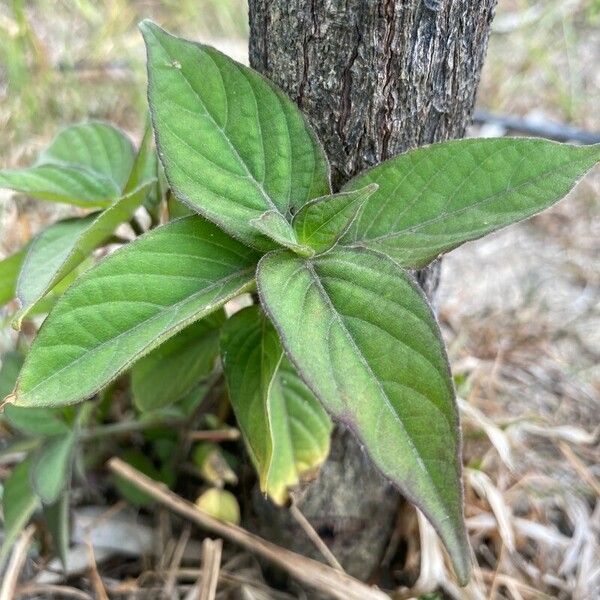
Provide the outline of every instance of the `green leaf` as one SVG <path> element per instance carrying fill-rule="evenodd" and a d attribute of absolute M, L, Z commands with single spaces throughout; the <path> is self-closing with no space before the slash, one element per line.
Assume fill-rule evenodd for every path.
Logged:
<path fill-rule="evenodd" d="M 540 212 L 565 196 L 577 182 L 600 158 L 600 146 L 574 146 L 537 139 L 517 138 L 454 140 L 414 150 L 380 164 L 351 180 L 343 189 L 351 191 L 372 183 L 379 183 L 379 188 L 370 199 L 362 213 L 343 239 L 343 244 L 374 249 L 383 252 L 405 267 L 422 267 L 437 257 L 469 240 L 473 240 Z"/>
<path fill-rule="evenodd" d="M 251 457 L 259 475 L 261 490 L 266 493 L 277 503 L 282 504 L 288 499 L 288 487 L 297 485 L 303 475 L 314 470 L 328 457 L 331 425 L 327 415 L 285 357 L 275 329 L 256 305 L 236 313 L 226 324 L 221 337 L 222 357 L 231 403 Z"/>
<path fill-rule="evenodd" d="M 120 196 L 130 174 L 134 160 L 134 149 L 128 138 L 117 129 L 107 124 L 99 123 L 87 123 L 68 127 L 60 132 L 46 151 L 42 153 L 35 164 L 29 168 L 0 171 L 0 187 L 7 187 L 39 199 L 67 203 L 84 207 L 107 206 L 114 200 Z"/>
<path fill-rule="evenodd" d="M 52 504 L 56 502 L 63 491 L 69 484 L 75 443 L 75 429 L 71 429 L 68 434 L 54 437 L 46 441 L 37 451 L 33 459 L 31 475 L 33 487 L 38 496 L 44 504 Z"/>
<path fill-rule="evenodd" d="M 224 320 L 222 311 L 187 327 L 137 362 L 132 369 L 132 389 L 136 406 L 144 412 L 158 409 L 180 400 L 189 393 L 214 370 L 219 351 L 219 329 Z"/>
<path fill-rule="evenodd" d="M 279 211 L 275 210 L 271 210 L 262 214 L 259 218 L 253 219 L 250 222 L 255 229 L 274 241 L 279 245 L 287 248 L 302 256 L 310 256 L 314 255 L 314 250 L 308 246 L 299 243 L 294 230 L 291 225 Z"/>
<path fill-rule="evenodd" d="M 435 318 L 422 292 L 411 276 L 385 256 L 359 249 L 336 248 L 325 254 L 306 261 L 284 250 L 268 254 L 258 263 L 257 282 L 262 303 L 277 329 L 288 354 L 301 376 L 330 413 L 352 429 L 377 467 L 429 518 L 449 550 L 460 581 L 468 580 L 469 564 L 468 542 L 463 524 L 459 426 L 453 386 L 444 346 Z"/>
<path fill-rule="evenodd" d="M 106 177 L 112 182 L 119 191 L 123 190 L 130 176 L 135 158 L 135 150 L 129 138 L 121 131 L 110 124 L 99 122 L 88 122 L 67 127 L 58 134 L 51 144 L 39 157 L 37 164 L 76 165 L 94 174 Z"/>
<path fill-rule="evenodd" d="M 145 184 L 152 182 L 158 183 L 157 162 L 157 156 L 153 146 L 153 132 L 150 118 L 147 121 L 143 136 L 130 173 L 124 188 L 124 193 L 130 193 Z"/>
<path fill-rule="evenodd" d="M 347 231 L 365 203 L 378 188 L 378 184 L 371 184 L 355 191 L 336 194 L 315 199 L 305 204 L 293 218 L 293 227 L 301 244 L 305 244 L 312 248 L 318 253 L 325 252 L 335 245 L 338 241 Z"/>
<path fill-rule="evenodd" d="M 257 255 L 200 217 L 194 216 L 175 221 L 151 231 L 102 260 L 97 266 L 83 274 L 58 301 L 41 328 L 30 349 L 13 395 L 6 400 L 24 406 L 66 405 L 91 396 L 146 354 L 187 326 L 216 310 L 229 300 L 251 288 Z"/>
<path fill-rule="evenodd" d="M 7 303 L 15 297 L 16 290 L 16 286 L 20 270 L 26 254 L 26 249 L 24 248 L 19 251 L 11 255 L 0 261 L 0 307 Z"/>
<path fill-rule="evenodd" d="M 13 545 L 35 512 L 39 507 L 40 503 L 31 486 L 30 479 L 30 471 L 31 461 L 27 459 L 15 466 L 9 478 L 5 481 L 2 499 L 4 540 L 0 552 L 0 570 L 8 556 Z"/>
<path fill-rule="evenodd" d="M 69 432 L 69 428 L 65 422 L 61 419 L 55 410 L 44 408 L 21 407 L 8 404 L 5 408 L 4 415 L 11 426 L 25 435 L 46 437 L 51 436 L 64 435 Z M 7 393 L 11 392 L 11 388 Z"/>
<path fill-rule="evenodd" d="M 2 398 L 11 392 L 13 388 L 24 360 L 22 355 L 16 352 L 7 352 L 0 357 L 0 398 Z"/>
<path fill-rule="evenodd" d="M 159 154 L 172 190 L 179 199 L 220 226 L 231 235 L 260 249 L 274 248 L 272 244 L 251 227 L 250 221 L 269 210 L 276 210 L 286 216 L 312 198 L 330 193 L 327 159 L 315 136 L 298 109 L 284 94 L 258 73 L 234 61 L 212 48 L 173 37 L 151 22 L 145 20 L 140 26 L 146 43 L 148 56 L 149 100 Z"/>
<path fill-rule="evenodd" d="M 69 497 L 68 493 L 63 493 L 55 503 L 43 507 L 44 516 L 46 521 L 47 527 L 53 542 L 55 550 L 59 557 L 65 569 L 67 565 L 67 559 L 70 537 L 69 514 Z"/>
<path fill-rule="evenodd" d="M 56 223 L 46 229 L 31 242 L 24 262 L 22 266 L 17 286 L 17 295 L 22 307 L 15 318 L 14 325 L 19 330 L 23 319 L 27 316 L 34 305 L 71 272 L 85 260 L 93 250 L 109 239 L 119 225 L 130 220 L 138 207 L 142 204 L 153 184 L 149 182 L 121 198 L 104 211 L 81 218 L 67 219 Z"/>

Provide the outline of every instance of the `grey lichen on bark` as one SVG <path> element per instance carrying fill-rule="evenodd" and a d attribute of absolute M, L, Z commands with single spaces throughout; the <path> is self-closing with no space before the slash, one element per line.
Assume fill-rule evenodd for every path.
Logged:
<path fill-rule="evenodd" d="M 250 64 L 271 79 L 299 105 L 319 135 L 332 166 L 332 183 L 335 190 L 361 170 L 414 147 L 463 136 L 470 119 L 486 49 L 496 0 L 250 0 Z M 366 580 L 378 565 L 397 517 L 398 495 L 391 485 L 376 473 L 351 435 L 340 428 L 333 435 L 331 456 L 314 482 L 297 495 L 300 509 L 318 530 L 348 572 Z M 313 550 L 300 529 L 281 511 L 268 512 L 272 536 L 305 553 Z M 420 283 L 431 296 L 435 291 L 439 274 L 439 265 L 417 274 Z"/>

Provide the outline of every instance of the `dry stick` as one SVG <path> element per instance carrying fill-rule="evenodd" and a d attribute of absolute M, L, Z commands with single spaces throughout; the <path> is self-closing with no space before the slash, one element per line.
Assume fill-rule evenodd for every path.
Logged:
<path fill-rule="evenodd" d="M 164 590 L 164 594 L 165 598 L 170 598 L 174 596 L 176 584 L 176 574 L 181 564 L 185 550 L 189 541 L 191 533 L 191 526 L 187 524 L 178 541 L 173 552 L 173 556 L 170 564 L 168 576 L 165 583 Z"/>
<path fill-rule="evenodd" d="M 238 429 L 232 428 L 226 428 L 228 429 L 210 430 L 198 430 L 189 432 L 188 439 L 195 441 L 211 441 L 215 442 L 232 441 L 239 439 L 240 433 Z"/>
<path fill-rule="evenodd" d="M 95 596 L 99 600 L 109 600 L 104 584 L 97 568 L 93 546 L 90 540 L 86 538 L 86 542 L 88 553 L 90 566 L 89 571 L 89 576 Z"/>
<path fill-rule="evenodd" d="M 196 600 L 214 600 L 216 596 L 217 585 L 219 580 L 221 562 L 222 548 L 222 540 L 213 540 L 206 538 L 203 543 L 203 555 L 202 574 L 200 580 L 197 584 L 199 587 L 199 593 Z"/>
<path fill-rule="evenodd" d="M 293 517 L 299 524 L 309 538 L 322 555 L 333 568 L 343 572 L 344 570 L 342 566 L 329 548 L 320 537 L 308 520 L 293 501 L 290 507 L 290 512 Z"/>
<path fill-rule="evenodd" d="M 95 600 L 90 595 L 80 590 L 68 586 L 49 584 L 29 584 L 20 587 L 15 596 L 15 598 L 21 597 L 30 598 L 35 596 L 44 594 L 49 595 L 58 596 L 62 598 L 73 598 L 76 600 Z"/>
<path fill-rule="evenodd" d="M 27 551 L 31 542 L 35 529 L 35 525 L 30 525 L 21 535 L 14 547 L 9 564 L 8 564 L 0 592 L 0 600 L 13 600 L 19 577 L 27 556 Z"/>
<path fill-rule="evenodd" d="M 113 458 L 107 463 L 110 469 L 158 501 L 183 517 L 208 530 L 257 554 L 273 563 L 304 583 L 327 593 L 341 600 L 389 600 L 389 596 L 377 588 L 371 587 L 348 575 L 316 561 L 278 546 L 240 527 L 217 520 L 200 511 L 192 504 L 172 492 L 163 484 L 153 480 L 118 458 Z"/>

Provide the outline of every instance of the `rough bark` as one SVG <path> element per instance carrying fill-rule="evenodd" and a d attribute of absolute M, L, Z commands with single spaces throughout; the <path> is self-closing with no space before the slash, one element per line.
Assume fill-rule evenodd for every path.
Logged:
<path fill-rule="evenodd" d="M 462 136 L 470 120 L 496 0 L 250 0 L 250 63 L 289 94 L 306 114 L 321 139 L 331 163 L 334 190 L 357 172 L 413 147 Z M 324 538 L 347 571 L 365 580 L 379 563 L 397 517 L 398 493 L 374 470 L 349 432 L 339 429 L 334 433 L 331 455 L 316 481 L 299 494 L 299 508 Z M 263 506 L 272 536 L 305 553 L 311 548 L 301 530 L 282 512 Z M 422 286 L 432 296 L 439 278 L 439 265 L 417 275 Z"/>

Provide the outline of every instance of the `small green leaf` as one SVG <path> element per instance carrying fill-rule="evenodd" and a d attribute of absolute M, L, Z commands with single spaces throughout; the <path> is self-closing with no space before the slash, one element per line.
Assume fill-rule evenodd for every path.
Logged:
<path fill-rule="evenodd" d="M 147 183 L 153 182 L 158 183 L 158 176 L 157 167 L 158 161 L 156 153 L 153 146 L 153 132 L 150 119 L 148 118 L 142 139 L 130 173 L 127 182 L 124 187 L 124 193 L 130 193 Z"/>
<path fill-rule="evenodd" d="M 33 459 L 31 475 L 33 487 L 38 496 L 44 504 L 52 504 L 56 502 L 63 491 L 69 484 L 75 443 L 75 428 L 67 434 L 62 436 L 56 436 L 46 441 L 37 451 Z"/>
<path fill-rule="evenodd" d="M 261 490 L 281 505 L 288 499 L 288 488 L 297 485 L 306 473 L 316 470 L 328 455 L 331 427 L 329 418 L 308 388 L 300 379 L 285 357 L 275 329 L 256 305 L 238 312 L 225 324 L 221 339 L 222 357 L 231 403 L 244 439 L 259 476 Z"/>
<path fill-rule="evenodd" d="M 22 355 L 16 352 L 7 352 L 0 357 L 0 398 L 3 398 L 11 392 L 13 388 L 24 360 Z"/>
<path fill-rule="evenodd" d="M 315 199 L 304 205 L 294 217 L 293 222 L 293 227 L 301 244 L 305 244 L 312 248 L 318 253 L 325 252 L 335 245 L 342 236 L 346 233 L 367 200 L 378 188 L 378 184 L 370 184 L 364 188 L 349 192 L 345 192 Z"/>
<path fill-rule="evenodd" d="M 7 303 L 15 297 L 17 282 L 20 270 L 26 254 L 26 247 L 11 255 L 0 261 L 0 307 Z"/>
<path fill-rule="evenodd" d="M 67 559 L 70 537 L 69 514 L 69 494 L 65 492 L 58 499 L 55 503 L 43 507 L 44 515 L 47 527 L 53 542 L 55 550 L 59 557 L 65 569 L 67 565 Z"/>
<path fill-rule="evenodd" d="M 257 255 L 200 217 L 194 216 L 171 222 L 144 235 L 110 255 L 80 277 L 59 300 L 41 328 L 31 347 L 13 394 L 7 401 L 23 406 L 56 406 L 70 404 L 91 396 L 146 354 L 190 324 L 217 310 L 232 298 L 248 290 L 252 286 Z"/>
<path fill-rule="evenodd" d="M 299 244 L 294 230 L 291 225 L 279 211 L 275 210 L 265 211 L 260 217 L 250 220 L 251 225 L 257 230 L 274 241 L 279 245 L 287 248 L 302 256 L 310 256 L 314 255 L 314 250 L 308 246 Z"/>
<path fill-rule="evenodd" d="M 15 317 L 14 326 L 19 330 L 23 320 L 37 302 L 47 294 L 62 280 L 85 260 L 93 250 L 109 239 L 119 225 L 130 220 L 148 194 L 154 182 L 149 182 L 118 200 L 104 211 L 90 215 L 84 218 L 74 218 L 57 222 L 38 235 L 31 243 L 21 270 L 17 286 L 17 294 L 22 308 Z"/>
<path fill-rule="evenodd" d="M 37 164 L 76 165 L 92 173 L 103 176 L 111 180 L 119 191 L 123 190 L 130 176 L 134 162 L 135 150 L 129 138 L 121 131 L 108 123 L 96 122 L 88 122 L 70 126 L 62 130 L 55 138 L 51 144 L 39 157 Z"/>
<path fill-rule="evenodd" d="M 124 134 L 112 126 L 101 123 L 87 123 L 68 127 L 60 132 L 46 151 L 41 154 L 35 165 L 28 168 L 0 171 L 0 187 L 7 187 L 39 199 L 67 203 L 84 207 L 100 207 L 107 206 L 120 195 L 130 173 L 134 162 L 134 152 L 132 144 Z"/>
<path fill-rule="evenodd" d="M 565 196 L 583 175 L 600 160 L 600 146 L 574 146 L 537 139 L 517 138 L 454 140 L 414 150 L 380 164 L 351 180 L 343 189 L 354 190 L 376 182 L 379 187 L 342 241 L 344 245 L 370 248 L 387 254 L 402 266 L 415 268 L 424 266 L 441 254 L 470 241 L 529 217 L 547 208 Z"/>
<path fill-rule="evenodd" d="M 149 100 L 159 155 L 174 194 L 191 208 L 219 225 L 231 235 L 262 250 L 274 247 L 249 224 L 268 210 L 276 210 L 285 216 L 312 198 L 330 193 L 327 159 L 314 134 L 298 109 L 284 94 L 258 73 L 234 61 L 212 48 L 173 37 L 153 23 L 145 21 L 139 24 L 147 46 L 148 58 Z"/>
<path fill-rule="evenodd" d="M 35 494 L 30 483 L 30 474 L 31 460 L 27 459 L 15 466 L 9 478 L 5 481 L 2 499 L 4 540 L 0 552 L 0 571 L 16 540 L 40 505 L 40 501 Z"/>
<path fill-rule="evenodd" d="M 224 320 L 223 313 L 219 312 L 187 327 L 137 362 L 132 369 L 132 389 L 136 406 L 144 412 L 158 409 L 180 400 L 189 393 L 214 370 L 219 351 L 219 329 Z"/>
<path fill-rule="evenodd" d="M 459 422 L 453 386 L 444 346 L 435 318 L 421 290 L 411 277 L 390 259 L 373 252 L 356 249 L 336 248 L 312 259 L 302 259 L 285 250 L 268 254 L 258 263 L 257 282 L 262 303 L 277 329 L 288 354 L 303 379 L 331 414 L 352 429 L 375 464 L 431 521 L 451 554 L 459 579 L 466 582 L 469 571 L 469 552 L 462 514 L 462 499 Z"/>
<path fill-rule="evenodd" d="M 8 404 L 5 408 L 4 415 L 11 426 L 25 435 L 46 437 L 51 436 L 64 435 L 69 432 L 69 428 L 65 422 L 61 419 L 55 410 L 44 408 L 39 408 L 21 407 Z"/>

